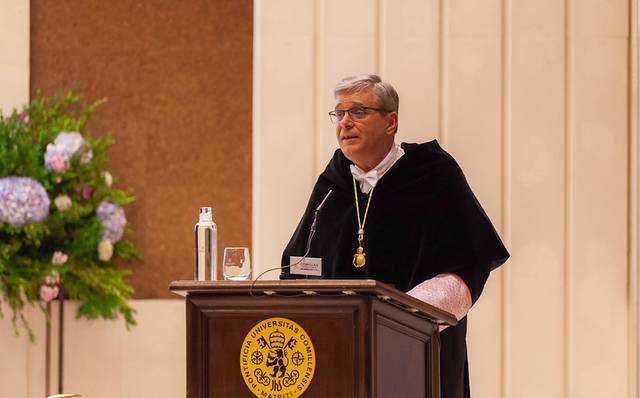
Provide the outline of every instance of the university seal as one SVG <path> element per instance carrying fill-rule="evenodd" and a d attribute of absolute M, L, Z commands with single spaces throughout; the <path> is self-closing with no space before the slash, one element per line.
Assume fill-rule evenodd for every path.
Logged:
<path fill-rule="evenodd" d="M 244 339 L 240 353 L 240 368 L 244 381 L 251 392 L 259 398 L 296 398 L 302 395 L 310 384 L 314 376 L 316 359 L 315 352 L 310 336 L 300 325 L 293 321 L 285 318 L 274 317 L 263 320 L 253 326 Z"/>

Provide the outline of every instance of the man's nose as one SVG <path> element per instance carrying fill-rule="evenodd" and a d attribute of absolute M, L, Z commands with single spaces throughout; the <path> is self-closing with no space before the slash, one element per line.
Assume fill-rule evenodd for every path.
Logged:
<path fill-rule="evenodd" d="M 345 113 L 342 119 L 339 123 L 343 128 L 349 127 L 353 126 L 353 120 L 352 120 L 350 115 L 349 112 L 345 112 Z"/>

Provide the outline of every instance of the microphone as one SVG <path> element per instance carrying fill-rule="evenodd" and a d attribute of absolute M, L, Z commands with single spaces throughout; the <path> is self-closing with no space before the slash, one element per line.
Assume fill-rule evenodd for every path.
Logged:
<path fill-rule="evenodd" d="M 310 232 L 307 240 L 307 244 L 306 251 L 302 258 L 294 265 L 296 265 L 303 261 L 309 253 L 312 240 L 317 228 L 317 222 L 319 213 L 322 207 L 325 203 L 331 194 L 333 190 L 329 190 L 325 197 L 314 211 L 314 218 L 312 224 L 310 228 Z M 281 268 L 286 268 L 285 266 Z M 287 266 L 291 267 L 292 265 Z"/>
<path fill-rule="evenodd" d="M 331 195 L 332 191 L 333 190 L 329 190 L 325 197 L 324 198 L 318 206 L 315 211 L 315 213 L 318 213 L 329 197 Z"/>
<path fill-rule="evenodd" d="M 266 273 L 272 271 L 278 270 L 287 269 L 299 264 L 306 259 L 310 251 L 311 244 L 317 228 L 318 215 L 319 215 L 321 209 L 332 193 L 332 189 L 330 189 L 321 202 L 316 208 L 314 212 L 314 217 L 309 233 L 307 240 L 306 251 L 302 257 L 296 263 L 284 266 L 276 267 L 268 269 L 263 272 L 257 276 L 251 286 L 250 290 L 250 294 L 253 295 L 253 287 L 256 281 L 262 277 Z"/>
<path fill-rule="evenodd" d="M 297 263 L 282 267 L 283 268 L 289 268 L 294 265 L 301 263 L 306 258 L 309 253 L 312 240 L 315 234 L 317 227 L 318 216 L 321 209 L 333 191 L 330 189 L 324 198 L 314 212 L 314 218 L 312 223 L 307 241 L 307 245 L 305 254 L 303 256 Z"/>

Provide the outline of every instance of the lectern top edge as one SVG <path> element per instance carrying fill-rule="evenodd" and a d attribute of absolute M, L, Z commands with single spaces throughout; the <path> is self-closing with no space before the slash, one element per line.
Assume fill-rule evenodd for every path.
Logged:
<path fill-rule="evenodd" d="M 421 317 L 425 317 L 438 324 L 457 325 L 457 320 L 454 315 L 410 296 L 396 289 L 390 285 L 374 280 L 354 280 L 318 279 L 308 280 L 275 280 L 253 281 L 202 281 L 188 280 L 172 281 L 169 287 L 170 291 L 184 297 L 203 294 L 220 296 L 229 295 L 254 295 L 258 298 L 268 295 L 272 297 L 298 295 L 315 295 L 319 296 L 336 295 L 362 295 L 375 296 L 379 299 L 389 303 Z"/>

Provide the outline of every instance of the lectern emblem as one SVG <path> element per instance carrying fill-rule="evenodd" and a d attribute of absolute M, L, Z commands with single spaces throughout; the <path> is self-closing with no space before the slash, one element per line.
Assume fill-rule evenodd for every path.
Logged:
<path fill-rule="evenodd" d="M 298 324 L 290 319 L 276 317 L 263 320 L 254 326 L 245 337 L 240 354 L 240 367 L 243 378 L 247 386 L 257 397 L 266 398 L 296 398 L 303 394 L 313 379 L 316 359 L 313 344 L 307 332 Z"/>

